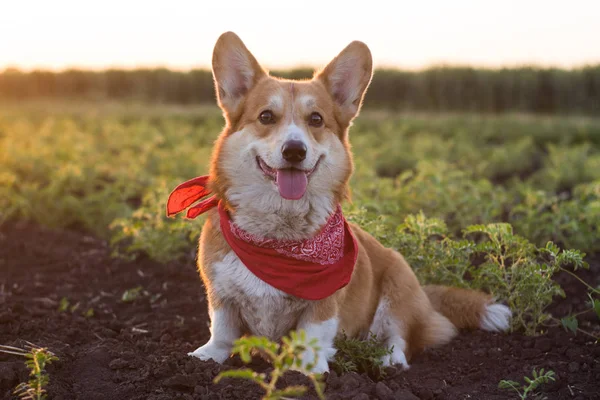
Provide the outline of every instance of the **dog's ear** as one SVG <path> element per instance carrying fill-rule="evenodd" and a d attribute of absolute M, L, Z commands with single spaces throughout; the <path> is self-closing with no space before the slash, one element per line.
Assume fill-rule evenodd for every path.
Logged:
<path fill-rule="evenodd" d="M 351 43 L 320 72 L 316 74 L 316 78 L 323 82 L 336 103 L 341 112 L 344 122 L 349 123 L 358 113 L 360 109 L 364 95 L 372 77 L 372 57 L 369 49 L 363 42 L 355 41 Z"/>
<path fill-rule="evenodd" d="M 212 61 L 212 66 L 216 92 L 218 101 L 221 108 L 228 114 L 234 113 L 237 111 L 241 101 L 248 92 L 259 80 L 267 75 L 241 40 L 234 32 L 226 32 L 220 36 L 215 45 Z"/>

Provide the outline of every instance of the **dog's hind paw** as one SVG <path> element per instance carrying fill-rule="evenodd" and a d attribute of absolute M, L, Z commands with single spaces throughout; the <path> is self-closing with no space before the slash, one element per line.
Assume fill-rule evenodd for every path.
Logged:
<path fill-rule="evenodd" d="M 480 322 L 480 328 L 487 331 L 496 332 L 500 332 L 508 330 L 510 326 L 510 321 L 512 314 L 511 310 L 507 306 L 500 304 L 495 303 L 495 304 L 486 305 L 485 310 Z"/>

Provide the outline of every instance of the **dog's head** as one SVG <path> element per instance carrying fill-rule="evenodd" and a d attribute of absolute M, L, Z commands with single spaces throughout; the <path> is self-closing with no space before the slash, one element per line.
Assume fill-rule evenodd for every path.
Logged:
<path fill-rule="evenodd" d="M 372 58 L 368 48 L 363 42 L 353 42 L 310 80 L 302 81 L 285 80 L 272 77 L 263 69 L 236 34 L 228 32 L 220 36 L 215 46 L 212 63 L 218 102 L 224 113 L 226 126 L 217 142 L 211 167 L 212 189 L 233 208 L 260 209 L 268 213 L 289 213 L 306 216 L 306 212 L 317 207 L 329 208 L 329 213 L 347 194 L 347 184 L 352 171 L 351 155 L 348 140 L 348 129 L 353 119 L 358 113 L 367 87 L 372 77 Z"/>

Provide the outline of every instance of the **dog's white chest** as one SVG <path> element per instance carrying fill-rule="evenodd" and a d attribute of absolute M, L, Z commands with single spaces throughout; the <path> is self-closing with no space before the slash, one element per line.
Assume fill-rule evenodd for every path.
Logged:
<path fill-rule="evenodd" d="M 290 296 L 259 279 L 246 268 L 234 252 L 229 252 L 222 261 L 213 265 L 213 287 L 220 297 L 234 304 L 238 307 L 242 318 L 253 335 L 265 336 L 273 340 L 278 340 L 296 326 L 298 320 L 303 310 L 309 305 L 307 301 Z"/>

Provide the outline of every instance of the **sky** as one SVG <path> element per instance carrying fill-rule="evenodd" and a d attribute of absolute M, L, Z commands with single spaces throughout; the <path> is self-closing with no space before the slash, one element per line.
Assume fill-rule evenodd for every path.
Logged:
<path fill-rule="evenodd" d="M 231 30 L 237 33 L 262 65 L 269 68 L 300 66 L 322 67 L 352 40 L 361 40 L 371 48 L 376 66 L 414 69 L 443 64 L 491 67 L 530 65 L 573 67 L 600 62 L 600 0 L 544 1 L 536 0 L 504 1 L 470 0 L 434 1 L 363 0 L 359 1 L 270 0 L 168 1 L 111 0 L 95 1 L 67 0 L 0 0 L 0 71 L 8 67 L 59 70 L 69 68 L 101 69 L 108 68 L 165 67 L 182 70 L 209 66 L 215 41 L 221 33 Z"/>

